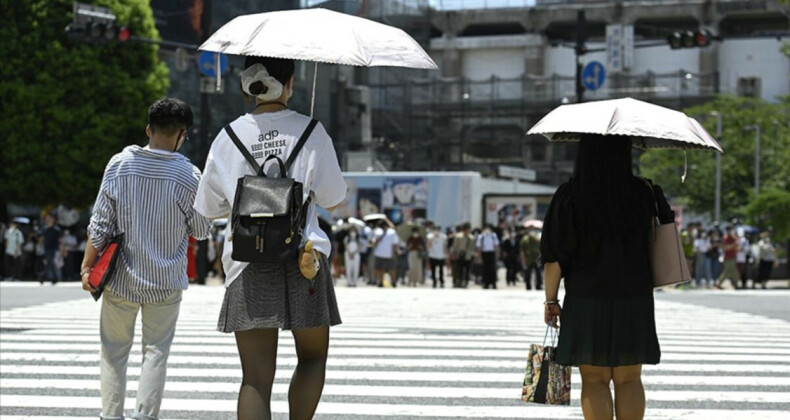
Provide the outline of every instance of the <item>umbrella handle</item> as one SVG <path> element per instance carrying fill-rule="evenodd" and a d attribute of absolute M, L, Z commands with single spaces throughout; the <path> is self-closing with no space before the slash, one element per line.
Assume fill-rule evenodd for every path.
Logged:
<path fill-rule="evenodd" d="M 685 150 L 684 151 L 684 171 L 682 176 L 681 179 L 682 184 L 686 182 L 685 181 L 687 174 L 687 154 Z"/>
<path fill-rule="evenodd" d="M 313 118 L 315 100 L 316 86 L 317 72 L 318 66 L 318 62 L 315 62 L 312 89 L 312 93 L 310 111 L 310 117 Z"/>

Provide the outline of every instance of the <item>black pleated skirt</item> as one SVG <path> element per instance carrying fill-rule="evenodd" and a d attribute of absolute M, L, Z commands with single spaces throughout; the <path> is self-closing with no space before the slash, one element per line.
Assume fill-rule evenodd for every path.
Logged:
<path fill-rule="evenodd" d="M 660 360 L 660 349 L 656 332 L 653 295 L 609 298 L 565 295 L 560 322 L 560 335 L 555 358 L 556 362 L 565 365 L 590 365 L 604 367 L 611 367 L 641 364 L 658 364 Z"/>

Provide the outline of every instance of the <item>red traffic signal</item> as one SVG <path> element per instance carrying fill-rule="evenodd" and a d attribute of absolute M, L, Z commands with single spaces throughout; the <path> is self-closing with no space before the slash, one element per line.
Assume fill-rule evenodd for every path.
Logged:
<path fill-rule="evenodd" d="M 709 46 L 713 38 L 712 34 L 708 31 L 703 29 L 704 30 L 690 31 L 679 31 L 673 33 L 667 37 L 667 42 L 671 49 L 693 48 L 700 47 L 705 47 Z"/>
<path fill-rule="evenodd" d="M 131 39 L 132 35 L 132 32 L 130 28 L 123 26 L 118 30 L 117 35 L 117 40 L 122 42 L 126 42 Z"/>

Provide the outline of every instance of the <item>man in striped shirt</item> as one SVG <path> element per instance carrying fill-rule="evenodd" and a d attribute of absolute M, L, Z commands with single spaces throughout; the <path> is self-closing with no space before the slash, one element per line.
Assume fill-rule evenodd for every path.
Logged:
<path fill-rule="evenodd" d="M 191 108 L 180 100 L 167 98 L 157 101 L 149 108 L 146 132 L 150 140 L 146 147 L 130 146 L 112 158 L 107 165 L 88 229 L 89 236 L 81 271 L 84 290 L 93 291 L 88 282 L 91 266 L 97 255 L 114 236 L 124 232 L 123 246 L 111 281 L 104 291 L 101 311 L 100 332 L 102 345 L 101 358 L 101 373 L 102 419 L 124 419 L 123 408 L 126 395 L 126 370 L 129 353 L 133 342 L 135 321 L 138 311 L 142 311 L 142 332 L 143 358 L 133 419 L 158 419 L 166 374 L 166 363 L 173 338 L 183 290 L 189 285 L 186 273 L 188 237 L 208 238 L 211 223 L 192 208 L 201 174 L 184 156 L 176 152 L 187 139 L 187 131 L 193 120 Z"/>

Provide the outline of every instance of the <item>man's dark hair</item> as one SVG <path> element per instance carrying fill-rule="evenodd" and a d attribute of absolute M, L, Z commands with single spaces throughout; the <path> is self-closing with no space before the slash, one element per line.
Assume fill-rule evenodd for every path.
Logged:
<path fill-rule="evenodd" d="M 164 98 L 153 103 L 150 107 L 148 113 L 148 122 L 153 133 L 159 131 L 167 135 L 172 135 L 179 131 L 192 125 L 193 121 L 193 113 L 189 105 L 183 101 L 175 98 Z"/>
<path fill-rule="evenodd" d="M 295 71 L 295 62 L 291 59 L 284 59 L 269 57 L 247 56 L 245 60 L 244 69 L 246 69 L 255 64 L 262 64 L 266 69 L 269 74 L 285 86 L 289 82 Z"/>

